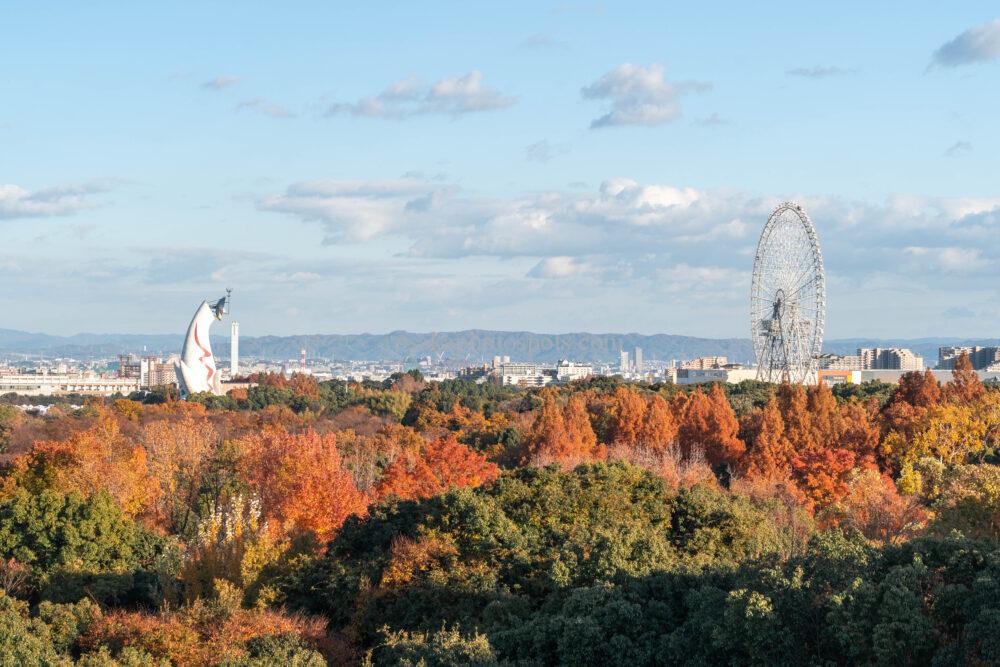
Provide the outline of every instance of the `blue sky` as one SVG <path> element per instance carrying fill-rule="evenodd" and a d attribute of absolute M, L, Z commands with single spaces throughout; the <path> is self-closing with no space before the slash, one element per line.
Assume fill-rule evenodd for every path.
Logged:
<path fill-rule="evenodd" d="M 0 14 L 0 327 L 71 333 L 81 331 L 180 332 L 200 299 L 235 289 L 235 313 L 246 335 L 486 328 L 544 331 L 635 331 L 747 337 L 751 252 L 770 209 L 785 198 L 803 202 L 817 226 L 827 263 L 829 336 L 996 336 L 1000 323 L 1000 13 L 995 3 L 839 3 L 825 7 L 795 3 L 364 3 L 349 7 L 334 3 L 50 3 L 8 2 Z"/>

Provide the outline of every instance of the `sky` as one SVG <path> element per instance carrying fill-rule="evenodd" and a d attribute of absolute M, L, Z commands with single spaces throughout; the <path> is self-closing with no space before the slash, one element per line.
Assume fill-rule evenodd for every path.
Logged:
<path fill-rule="evenodd" d="M 717 337 L 749 337 L 749 294 L 755 244 L 772 208 L 793 200 L 809 211 L 822 246 L 827 282 L 827 337 L 996 337 L 1000 326 L 1000 11 L 995 2 L 818 3 L 328 2 L 12 2 L 0 7 L 0 328 L 50 332 L 180 333 L 201 301 L 233 289 L 233 313 L 245 335 L 482 329 L 662 333 Z"/>

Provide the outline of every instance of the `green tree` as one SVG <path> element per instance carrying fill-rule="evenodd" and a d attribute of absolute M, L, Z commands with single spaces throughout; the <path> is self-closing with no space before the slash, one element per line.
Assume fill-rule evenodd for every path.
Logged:
<path fill-rule="evenodd" d="M 155 603 L 159 581 L 156 570 L 171 550 L 171 542 L 148 531 L 136 523 L 123 517 L 122 511 L 106 493 L 101 492 L 88 499 L 78 494 L 62 495 L 47 489 L 35 495 L 20 489 L 13 497 L 0 502 L 0 559 L 13 558 L 31 569 L 35 588 L 40 590 L 43 598 L 72 601 L 90 594 L 100 599 Z"/>

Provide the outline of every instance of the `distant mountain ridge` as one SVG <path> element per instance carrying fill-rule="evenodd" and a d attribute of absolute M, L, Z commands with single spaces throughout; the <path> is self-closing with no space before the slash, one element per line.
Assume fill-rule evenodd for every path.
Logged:
<path fill-rule="evenodd" d="M 483 330 L 419 333 L 399 331 L 383 334 L 326 334 L 282 336 L 240 337 L 240 347 L 242 356 L 277 360 L 298 358 L 299 350 L 306 349 L 309 357 L 339 360 L 407 360 L 413 362 L 428 356 L 473 364 L 502 354 L 519 361 L 552 362 L 562 358 L 590 362 L 617 362 L 620 350 L 632 351 L 641 346 L 646 360 L 688 359 L 700 356 L 723 355 L 736 362 L 747 362 L 753 358 L 751 341 L 743 338 L 704 338 L 665 334 L 654 335 L 603 333 L 582 333 L 548 334 Z M 178 352 L 184 342 L 181 334 L 100 334 L 86 333 L 64 336 L 0 329 L 0 352 L 82 358 L 112 356 L 123 352 L 159 354 Z M 1000 345 L 1000 339 L 970 339 L 944 337 L 912 339 L 842 339 L 827 341 L 824 351 L 842 354 L 852 353 L 859 347 L 909 347 L 922 356 L 930 367 L 936 363 L 938 346 L 954 345 Z M 211 341 L 219 358 L 228 356 L 228 337 L 216 336 Z"/>

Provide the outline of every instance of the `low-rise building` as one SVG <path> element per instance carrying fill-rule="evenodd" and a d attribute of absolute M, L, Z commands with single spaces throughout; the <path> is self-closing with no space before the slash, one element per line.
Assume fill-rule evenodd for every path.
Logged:
<path fill-rule="evenodd" d="M 728 361 L 727 357 L 723 356 L 706 356 L 682 362 L 681 369 L 698 370 L 715 369 L 723 367 L 727 365 Z"/>
<path fill-rule="evenodd" d="M 853 371 L 862 369 L 862 361 L 860 356 L 856 355 L 843 355 L 828 353 L 819 356 L 817 360 L 819 370 L 844 371 Z"/>
<path fill-rule="evenodd" d="M 681 385 L 720 382 L 734 384 L 747 380 L 756 379 L 757 370 L 736 364 L 726 365 L 722 367 L 701 369 L 695 368 L 688 368 L 672 369 L 669 379 L 675 383 Z"/>
<path fill-rule="evenodd" d="M 102 377 L 94 373 L 72 373 L 60 374 L 38 373 L 2 373 L 0 377 L 0 394 L 9 393 L 31 396 L 55 396 L 72 394 L 90 396 L 111 396 L 115 394 L 126 395 L 140 389 L 139 378 Z"/>
<path fill-rule="evenodd" d="M 566 383 L 590 377 L 593 375 L 593 367 L 585 364 L 579 364 L 565 360 L 561 360 L 557 363 L 556 370 L 556 381 L 560 383 Z"/>

